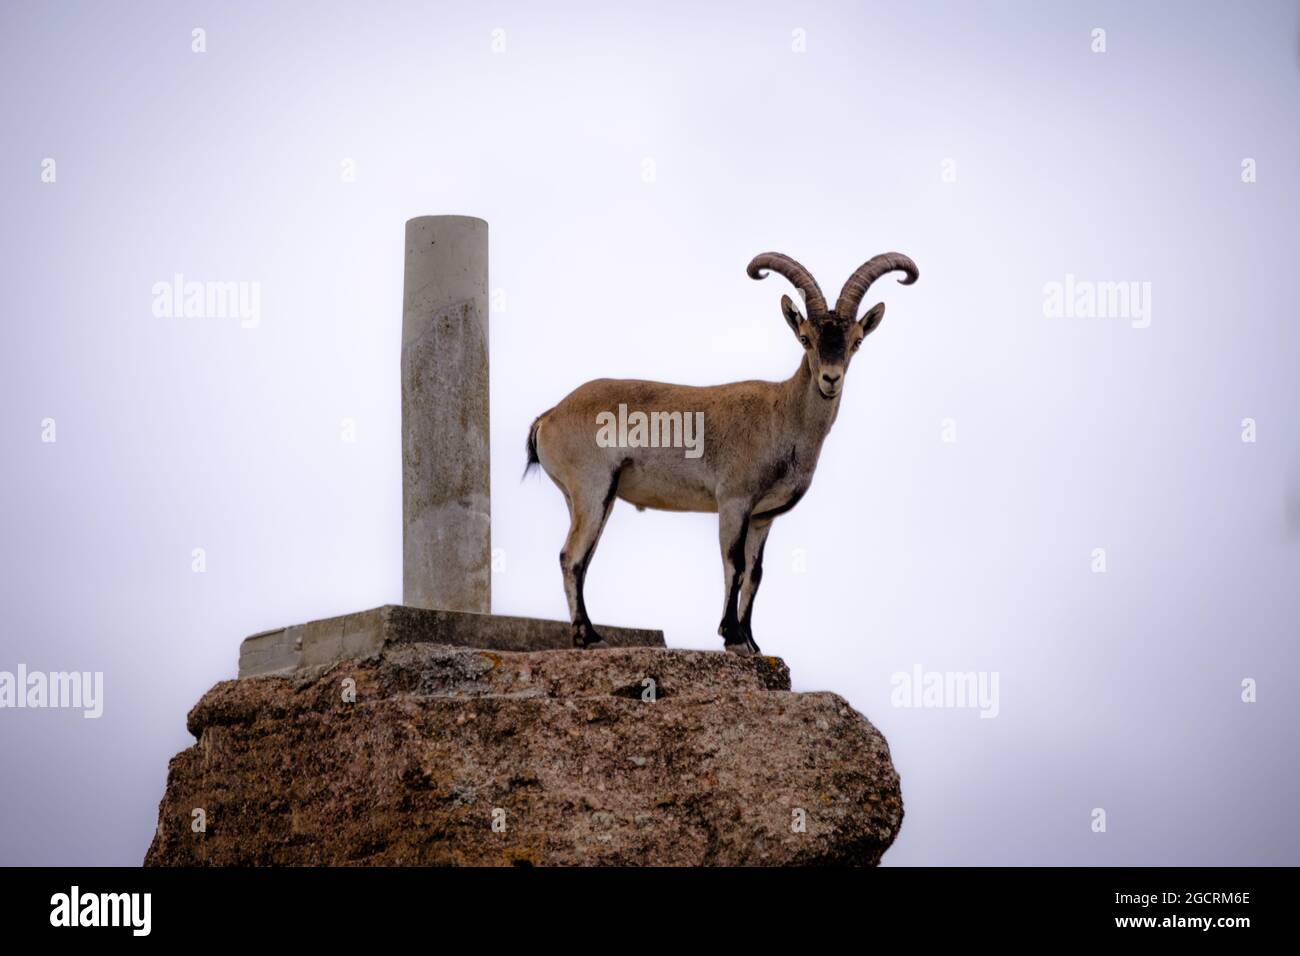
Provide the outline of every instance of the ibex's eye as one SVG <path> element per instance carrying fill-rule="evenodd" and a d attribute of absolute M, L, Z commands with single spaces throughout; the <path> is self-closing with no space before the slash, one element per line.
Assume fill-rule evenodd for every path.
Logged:
<path fill-rule="evenodd" d="M 854 342 L 850 350 L 856 352 L 860 347 L 862 343 L 863 339 L 859 339 Z"/>
<path fill-rule="evenodd" d="M 806 348 L 810 347 L 810 341 L 809 337 L 805 335 L 799 336 L 799 340 L 802 346 Z"/>

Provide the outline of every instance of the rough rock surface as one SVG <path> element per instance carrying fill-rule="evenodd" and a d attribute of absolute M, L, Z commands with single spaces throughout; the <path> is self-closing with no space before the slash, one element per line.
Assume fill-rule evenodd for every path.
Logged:
<path fill-rule="evenodd" d="M 363 864 L 368 865 L 746 865 L 875 864 L 894 839 L 904 816 L 898 781 L 885 740 L 871 724 L 834 693 L 790 693 L 788 669 L 777 657 L 739 658 L 725 653 L 644 648 L 512 653 L 418 644 L 389 647 L 373 657 L 276 677 L 253 677 L 217 684 L 190 712 L 187 725 L 199 742 L 173 758 L 147 865 Z M 196 808 L 204 810 L 205 832 L 192 829 Z"/>

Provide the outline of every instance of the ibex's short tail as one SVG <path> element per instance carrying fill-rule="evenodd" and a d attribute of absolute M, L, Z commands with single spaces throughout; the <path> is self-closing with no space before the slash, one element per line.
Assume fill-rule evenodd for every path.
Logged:
<path fill-rule="evenodd" d="M 541 423 L 550 410 L 537 417 L 532 424 L 529 431 L 526 445 L 527 463 L 521 479 L 526 478 L 530 470 L 539 465 L 540 461 L 537 450 L 537 434 Z"/>

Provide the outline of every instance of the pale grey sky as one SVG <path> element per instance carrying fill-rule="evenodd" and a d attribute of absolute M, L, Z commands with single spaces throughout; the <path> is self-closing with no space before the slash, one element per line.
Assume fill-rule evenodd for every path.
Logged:
<path fill-rule="evenodd" d="M 896 248 L 919 263 L 917 286 L 879 285 L 889 313 L 856 360 L 811 492 L 772 532 L 754 629 L 760 645 L 790 662 L 797 688 L 836 690 L 885 732 L 901 774 L 907 819 L 886 864 L 1297 864 L 1296 676 L 1300 557 L 1299 336 L 1295 300 L 1300 15 L 1295 3 L 743 3 L 405 4 L 7 4 L 0 16 L 0 219 L 4 534 L 0 538 L 0 669 L 104 671 L 104 715 L 0 710 L 0 863 L 136 864 L 152 836 L 169 757 L 189 744 L 184 713 L 213 682 L 233 676 L 239 640 L 256 630 L 400 600 L 399 346 L 403 221 L 421 213 L 470 213 L 491 222 L 493 538 L 505 561 L 493 582 L 496 612 L 564 617 L 557 557 L 568 517 L 545 478 L 519 482 L 525 433 L 534 416 L 588 378 L 624 375 L 699 384 L 790 375 L 800 354 L 779 313 L 782 279 L 751 282 L 743 268 L 769 248 L 801 259 L 832 290 L 867 256 Z M 587 602 L 597 622 L 663 627 L 672 646 L 714 649 L 723 593 L 713 516 L 651 514 L 617 506 L 588 579 Z M 155 316 L 151 289 L 175 276 L 259 284 L 258 322 Z M 893 707 L 891 674 L 922 670 L 998 674 L 999 712 Z M 1146 317 L 1050 317 L 1044 287 L 1068 280 L 1149 288 Z M 1091 832 L 1093 808 L 1106 809 L 1107 833 Z M 1258 681 L 1257 703 L 1240 700 L 1246 678 Z M 206 572 L 192 572 L 192 549 L 206 549 Z"/>

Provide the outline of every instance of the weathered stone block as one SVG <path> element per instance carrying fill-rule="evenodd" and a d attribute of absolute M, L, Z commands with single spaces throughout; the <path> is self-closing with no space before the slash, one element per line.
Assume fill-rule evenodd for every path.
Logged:
<path fill-rule="evenodd" d="M 738 658 L 723 653 L 645 648 L 518 653 L 397 642 L 369 658 L 293 674 L 222 682 L 192 709 L 187 723 L 198 743 L 173 759 L 146 865 L 749 865 L 876 864 L 898 833 L 903 814 L 899 783 L 884 737 L 834 693 L 791 694 L 786 666 L 775 658 Z M 194 834 L 189 823 L 195 806 L 206 810 L 207 832 Z"/>

